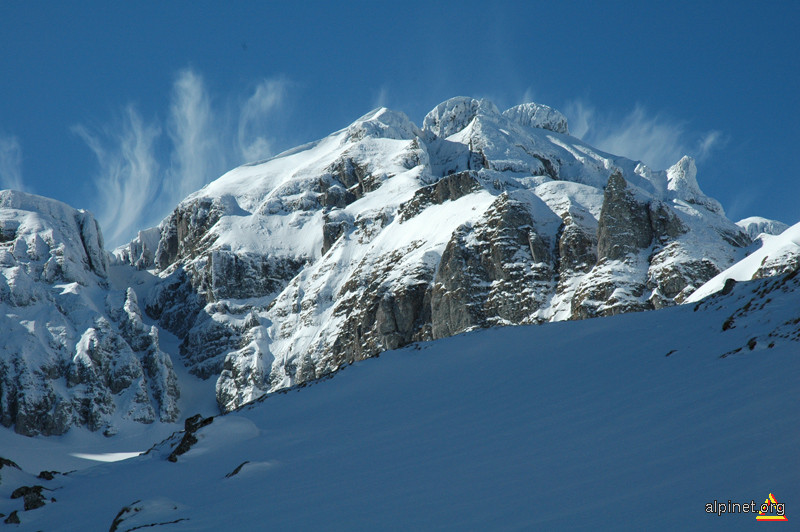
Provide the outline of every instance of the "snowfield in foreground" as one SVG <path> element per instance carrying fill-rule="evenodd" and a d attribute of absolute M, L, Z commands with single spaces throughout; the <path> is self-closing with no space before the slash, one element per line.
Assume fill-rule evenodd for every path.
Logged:
<path fill-rule="evenodd" d="M 40 480 L 9 465 L 0 470 L 0 513 L 18 512 L 22 530 L 107 530 L 130 530 L 158 524 L 157 530 L 328 530 L 413 529 L 751 530 L 757 514 L 708 514 L 704 506 L 714 501 L 761 502 L 772 492 L 785 505 L 789 521 L 800 519 L 797 451 L 800 446 L 800 389 L 795 381 L 800 369 L 800 310 L 797 306 L 800 278 L 796 273 L 736 285 L 731 292 L 700 303 L 651 312 L 580 321 L 485 330 L 412 346 L 355 364 L 316 384 L 269 396 L 193 431 L 198 441 L 174 462 L 168 461 L 183 435 L 178 433 L 140 457 Z M 23 513 L 21 499 L 8 499 L 13 488 L 42 484 L 46 505 Z M 17 448 L 3 448 L 3 457 L 13 460 Z"/>

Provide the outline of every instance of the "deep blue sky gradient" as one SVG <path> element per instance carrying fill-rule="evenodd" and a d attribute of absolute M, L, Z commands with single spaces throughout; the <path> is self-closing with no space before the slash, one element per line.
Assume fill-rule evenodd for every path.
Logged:
<path fill-rule="evenodd" d="M 26 190 L 60 199 L 77 207 L 98 210 L 96 184 L 98 161 L 74 127 L 80 125 L 94 131 L 112 131 L 129 103 L 149 122 L 166 128 L 173 85 L 179 72 L 188 68 L 200 75 L 216 109 L 235 107 L 263 79 L 280 79 L 288 89 L 268 128 L 274 153 L 342 128 L 380 103 L 404 112 L 419 125 L 427 111 L 450 96 L 489 97 L 502 109 L 521 102 L 527 96 L 566 112 L 575 132 L 575 109 L 591 109 L 607 137 L 638 108 L 645 119 L 678 131 L 680 143 L 691 148 L 711 132 L 717 132 L 717 141 L 698 162 L 700 186 L 721 201 L 732 219 L 756 214 L 792 223 L 800 220 L 800 183 L 795 155 L 800 139 L 797 123 L 800 116 L 800 8 L 795 2 L 492 2 L 304 2 L 291 4 L 239 2 L 5 2 L 0 5 L 0 136 L 15 138 L 22 151 L 21 174 Z M 168 161 L 170 145 L 163 134 L 157 144 L 159 161 Z M 604 137 L 597 131 L 587 141 Z"/>

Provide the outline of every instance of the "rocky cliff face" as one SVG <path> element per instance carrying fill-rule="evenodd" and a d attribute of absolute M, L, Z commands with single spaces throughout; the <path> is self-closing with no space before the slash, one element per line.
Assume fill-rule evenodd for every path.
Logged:
<path fill-rule="evenodd" d="M 136 293 L 133 289 L 114 290 L 109 283 L 109 266 L 100 230 L 90 213 L 73 209 L 56 201 L 15 191 L 1 191 L 0 199 L 0 329 L 0 424 L 13 427 L 23 435 L 59 435 L 76 425 L 114 433 L 115 421 L 125 419 L 145 423 L 177 420 L 178 385 L 169 356 L 159 349 L 158 329 L 144 325 Z"/>
<path fill-rule="evenodd" d="M 547 106 L 526 103 L 501 113 L 490 101 L 456 97 L 437 106 L 418 127 L 402 114 L 379 108 L 343 130 L 260 163 L 237 168 L 186 199 L 159 227 L 157 244 L 151 230 L 117 252 L 118 259 L 138 267 L 156 267 L 163 282 L 146 300 L 147 313 L 184 340 L 180 352 L 196 376 L 217 379 L 217 400 L 222 410 L 232 409 L 267 392 L 318 378 L 344 365 L 415 341 L 439 338 L 475 328 L 582 318 L 664 307 L 682 302 L 694 289 L 742 256 L 751 238 L 725 216 L 718 202 L 704 195 L 697 184 L 695 163 L 687 157 L 666 171 L 654 171 L 640 163 L 604 153 L 570 136 L 565 117 Z"/>

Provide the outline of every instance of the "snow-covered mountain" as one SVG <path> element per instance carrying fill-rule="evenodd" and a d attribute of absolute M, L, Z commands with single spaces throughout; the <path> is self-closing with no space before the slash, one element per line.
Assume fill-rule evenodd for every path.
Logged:
<path fill-rule="evenodd" d="M 462 530 L 466 529 L 653 530 L 751 530 L 757 513 L 708 513 L 707 503 L 760 503 L 772 492 L 793 521 L 792 501 L 800 500 L 796 454 L 800 443 L 800 391 L 795 380 L 800 368 L 800 276 L 795 269 L 790 274 L 740 283 L 697 304 L 583 321 L 483 330 L 405 348 L 348 367 L 330 379 L 279 392 L 229 414 L 188 420 L 185 432 L 175 434 L 137 458 L 65 474 L 51 472 L 35 477 L 44 459 L 35 449 L 3 450 L 0 462 L 0 512 L 26 530 L 133 530 L 159 526 L 169 530 L 261 530 L 265 528 L 311 530 Z"/>
<path fill-rule="evenodd" d="M 231 171 L 181 202 L 165 220 L 111 254 L 105 251 L 100 229 L 91 215 L 50 199 L 14 191 L 0 191 L 0 425 L 0 490 L 0 517 L 25 529 L 130 530 L 161 525 L 182 529 L 341 528 L 551 528 L 569 514 L 577 528 L 683 529 L 705 517 L 731 530 L 751 522 L 704 515 L 704 502 L 732 498 L 746 502 L 772 492 L 790 501 L 798 498 L 794 454 L 800 442 L 797 431 L 783 430 L 800 422 L 795 376 L 800 344 L 800 227 L 755 217 L 733 223 L 699 187 L 694 162 L 686 156 L 664 172 L 598 150 L 571 136 L 564 115 L 546 106 L 527 103 L 502 112 L 486 100 L 455 98 L 438 105 L 418 127 L 402 114 L 381 108 L 323 139 Z M 117 440 L 137 447 L 178 429 L 185 427 L 134 460 L 63 474 L 38 469 L 74 469 L 91 443 L 95 450 Z"/>
<path fill-rule="evenodd" d="M 114 420 L 130 420 L 143 423 L 177 420 L 179 414 L 176 403 L 179 392 L 170 357 L 159 348 L 158 328 L 144 325 L 135 290 L 131 288 L 114 289 L 110 283 L 108 260 L 99 227 L 90 213 L 76 210 L 57 201 L 16 191 L 0 191 L 0 369 L 0 423 L 26 435 L 63 433 L 77 425 L 114 434 Z"/>
<path fill-rule="evenodd" d="M 572 320 L 666 307 L 685 302 L 693 291 L 754 249 L 747 231 L 775 231 L 779 223 L 761 219 L 732 223 L 717 202 L 703 194 L 697 182 L 694 162 L 686 156 L 664 172 L 603 152 L 571 136 L 565 116 L 550 107 L 529 103 L 500 112 L 490 101 L 456 97 L 435 107 L 418 128 L 404 114 L 380 108 L 325 138 L 262 161 L 236 168 L 185 199 L 159 226 L 141 231 L 136 239 L 107 257 L 99 229 L 90 214 L 44 198 L 12 191 L 0 192 L 0 319 L 5 327 L 0 362 L 0 423 L 24 434 L 60 434 L 77 425 L 113 434 L 128 422 L 180 421 L 178 395 L 195 382 L 176 378 L 187 368 L 194 376 L 216 384 L 216 402 L 222 411 L 232 410 L 266 393 L 318 379 L 349 363 L 415 342 L 436 339 L 484 327 Z M 178 337 L 180 349 L 162 350 L 162 339 Z"/>
<path fill-rule="evenodd" d="M 731 281 L 745 281 L 785 274 L 797 270 L 800 266 L 800 222 L 791 227 L 785 229 L 780 234 L 772 235 L 761 231 L 758 237 L 759 247 L 746 257 L 717 275 L 695 291 L 685 302 L 689 303 L 698 301 L 712 294 L 730 287 Z"/>
<path fill-rule="evenodd" d="M 757 216 L 753 216 L 742 219 L 735 223 L 746 231 L 753 240 L 757 239 L 760 234 L 775 235 L 779 235 L 789 227 L 782 222 Z"/>
<path fill-rule="evenodd" d="M 195 375 L 217 379 L 217 399 L 222 410 L 233 409 L 265 393 L 325 376 L 344 364 L 413 342 L 440 338 L 477 328 L 585 318 L 666 307 L 684 301 L 696 288 L 743 256 L 752 239 L 725 216 L 718 202 L 704 195 L 697 183 L 695 163 L 686 156 L 665 172 L 600 151 L 569 135 L 567 121 L 559 112 L 539 104 L 523 104 L 501 113 L 490 101 L 454 97 L 431 110 L 419 128 L 403 114 L 380 108 L 325 138 L 264 161 L 238 167 L 184 200 L 158 228 L 143 232 L 133 243 L 115 251 L 118 259 L 141 268 L 153 268 L 164 281 L 146 302 L 147 313 L 183 340 L 180 353 Z"/>

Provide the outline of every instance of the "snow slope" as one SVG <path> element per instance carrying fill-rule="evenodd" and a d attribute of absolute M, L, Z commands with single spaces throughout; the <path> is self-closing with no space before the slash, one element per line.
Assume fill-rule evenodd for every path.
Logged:
<path fill-rule="evenodd" d="M 363 529 L 492 530 L 545 529 L 576 530 L 750 530 L 756 514 L 708 514 L 704 506 L 714 501 L 761 502 L 772 492 L 784 504 L 790 522 L 800 499 L 797 453 L 800 443 L 800 390 L 797 386 L 800 341 L 800 275 L 789 275 L 737 284 L 729 294 L 674 308 L 573 322 L 484 330 L 412 346 L 346 367 L 332 378 L 269 396 L 196 430 L 197 443 L 173 462 L 166 460 L 182 436 L 177 434 L 138 458 L 98 466 L 40 483 L 56 501 L 23 513 L 21 499 L 0 501 L 0 513 L 17 510 L 24 530 L 106 530 L 116 521 L 119 531 L 160 524 L 163 530 Z M 3 495 L 17 486 L 0 480 Z M 3 448 L 4 456 L 13 460 L 17 449 Z M 15 473 L 10 482 L 34 482 Z"/>
<path fill-rule="evenodd" d="M 763 233 L 759 236 L 762 246 L 746 257 L 714 277 L 698 289 L 687 299 L 687 303 L 693 303 L 723 289 L 727 280 L 742 281 L 777 275 L 800 267 L 800 222 L 776 235 L 771 235 Z"/>

